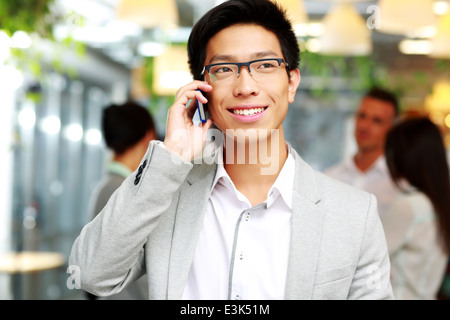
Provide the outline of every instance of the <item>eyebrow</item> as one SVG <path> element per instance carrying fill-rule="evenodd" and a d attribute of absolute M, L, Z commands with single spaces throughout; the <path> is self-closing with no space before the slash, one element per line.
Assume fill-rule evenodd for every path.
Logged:
<path fill-rule="evenodd" d="M 224 54 L 226 55 L 216 55 L 211 58 L 208 62 L 207 64 L 211 64 L 220 61 L 230 62 L 238 60 L 235 55 L 228 55 Z M 251 55 L 251 59 L 257 59 L 272 56 L 278 56 L 278 54 L 270 50 L 268 51 L 263 51 L 255 53 Z"/>

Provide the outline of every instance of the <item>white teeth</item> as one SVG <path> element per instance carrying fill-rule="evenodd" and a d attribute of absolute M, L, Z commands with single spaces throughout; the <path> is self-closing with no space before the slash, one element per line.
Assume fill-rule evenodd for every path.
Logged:
<path fill-rule="evenodd" d="M 264 108 L 255 108 L 251 109 L 235 109 L 233 110 L 234 114 L 238 115 L 242 115 L 249 116 L 260 113 L 264 111 Z"/>

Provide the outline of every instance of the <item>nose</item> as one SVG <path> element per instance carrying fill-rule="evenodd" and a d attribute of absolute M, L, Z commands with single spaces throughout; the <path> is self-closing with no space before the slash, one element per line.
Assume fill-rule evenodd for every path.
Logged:
<path fill-rule="evenodd" d="M 242 70 L 242 68 L 246 69 L 249 74 L 252 75 L 250 67 L 250 65 L 240 65 L 238 70 L 238 74 L 237 77 L 239 77 Z"/>
<path fill-rule="evenodd" d="M 239 72 L 234 86 L 233 93 L 236 96 L 242 96 L 255 95 L 259 94 L 260 89 L 259 88 L 256 81 L 254 79 L 251 74 L 251 72 L 249 68 L 242 66 Z"/>
<path fill-rule="evenodd" d="M 356 122 L 356 129 L 359 131 L 368 131 L 371 127 L 372 125 L 369 119 L 361 119 Z"/>

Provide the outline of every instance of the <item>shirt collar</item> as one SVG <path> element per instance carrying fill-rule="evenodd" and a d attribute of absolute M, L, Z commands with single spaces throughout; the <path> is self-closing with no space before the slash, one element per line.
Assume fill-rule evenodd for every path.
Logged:
<path fill-rule="evenodd" d="M 275 182 L 269 191 L 266 201 L 269 208 L 280 194 L 288 208 L 292 210 L 292 196 L 295 173 L 295 161 L 290 151 L 288 147 L 289 152 L 286 160 Z M 218 183 L 221 183 L 229 188 L 233 190 L 238 199 L 244 201 L 248 201 L 236 188 L 233 182 L 226 171 L 223 164 L 223 145 L 218 150 L 218 161 L 216 174 L 210 192 L 214 189 Z"/>
<path fill-rule="evenodd" d="M 288 156 L 284 165 L 281 171 L 270 191 L 269 190 L 268 207 L 277 199 L 274 196 L 277 191 L 282 197 L 287 206 L 292 210 L 292 197 L 293 187 L 295 176 L 295 161 L 291 153 L 289 152 Z M 270 196 L 273 191 L 272 197 Z"/>
<path fill-rule="evenodd" d="M 373 164 L 367 172 L 371 171 L 375 172 L 379 172 L 384 173 L 388 171 L 387 167 L 385 157 L 384 155 L 380 155 Z M 362 171 L 360 169 L 356 167 L 353 157 L 350 157 L 344 162 L 347 169 L 348 170 L 360 172 Z"/>
<path fill-rule="evenodd" d="M 386 160 L 384 155 L 380 155 L 374 165 L 374 168 L 381 171 L 386 172 L 388 171 Z"/>
<path fill-rule="evenodd" d="M 123 164 L 117 161 L 112 161 L 107 165 L 107 169 L 106 167 L 108 173 L 113 173 L 121 176 L 126 178 L 127 177 L 133 172 L 127 167 Z"/>
<path fill-rule="evenodd" d="M 217 151 L 216 155 L 217 155 L 216 159 L 217 163 L 217 168 L 214 180 L 213 181 L 210 192 L 211 191 L 212 192 L 219 180 L 219 179 L 223 178 L 227 178 L 231 181 L 224 167 L 223 162 L 223 146 L 220 146 Z"/>

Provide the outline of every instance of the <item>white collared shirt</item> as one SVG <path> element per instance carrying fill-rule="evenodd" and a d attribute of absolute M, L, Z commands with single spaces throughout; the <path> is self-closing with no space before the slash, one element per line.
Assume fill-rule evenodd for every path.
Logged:
<path fill-rule="evenodd" d="M 389 209 L 399 192 L 393 183 L 388 170 L 385 158 L 384 156 L 380 156 L 368 171 L 363 172 L 356 167 L 353 158 L 349 158 L 343 162 L 336 165 L 326 170 L 325 173 L 330 176 L 353 186 L 359 189 L 372 193 L 376 196 L 378 204 L 378 209 L 380 216 L 383 216 Z"/>
<path fill-rule="evenodd" d="M 284 298 L 289 253 L 290 237 L 290 224 L 292 208 L 292 194 L 295 170 L 295 161 L 290 153 L 281 171 L 264 202 L 253 207 L 246 197 L 237 190 L 222 164 L 219 163 L 205 214 L 204 219 L 197 246 L 182 299 L 198 300 L 210 299 L 214 300 L 237 299 L 257 299 L 272 300 Z"/>

